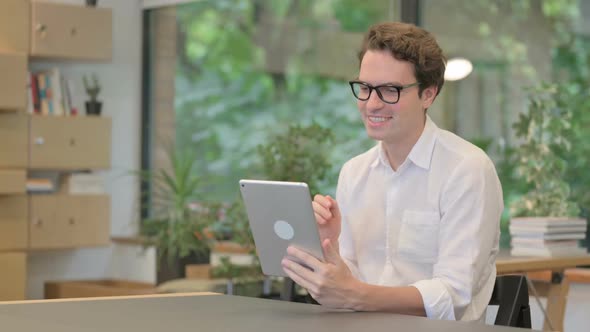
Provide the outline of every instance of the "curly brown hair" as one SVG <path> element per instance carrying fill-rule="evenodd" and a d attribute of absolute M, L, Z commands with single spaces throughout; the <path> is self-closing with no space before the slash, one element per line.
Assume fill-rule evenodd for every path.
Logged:
<path fill-rule="evenodd" d="M 446 63 L 446 58 L 433 35 L 427 31 L 412 24 L 397 22 L 387 22 L 373 25 L 366 34 L 363 40 L 361 49 L 358 54 L 359 66 L 367 50 L 388 50 L 397 59 L 403 61 L 408 61 L 414 65 L 414 73 L 417 80 L 420 84 L 419 89 L 419 95 L 421 97 L 423 90 L 431 86 L 437 86 L 437 96 L 441 90 L 444 83 L 444 75 Z"/>

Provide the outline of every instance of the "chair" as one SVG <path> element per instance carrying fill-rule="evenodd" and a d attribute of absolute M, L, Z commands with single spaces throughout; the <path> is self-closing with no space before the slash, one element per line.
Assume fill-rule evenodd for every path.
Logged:
<path fill-rule="evenodd" d="M 497 276 L 492 295 L 489 305 L 499 305 L 494 325 L 498 325 L 525 328 L 531 328 L 531 322 L 529 302 L 528 287 L 526 277 L 522 275 L 504 275 Z"/>

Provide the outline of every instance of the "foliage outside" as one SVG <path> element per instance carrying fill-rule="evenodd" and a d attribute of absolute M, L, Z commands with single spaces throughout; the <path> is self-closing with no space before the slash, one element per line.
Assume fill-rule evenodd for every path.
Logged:
<path fill-rule="evenodd" d="M 571 128 L 572 110 L 558 104 L 559 97 L 562 87 L 558 85 L 543 84 L 530 90 L 529 95 L 530 104 L 528 112 L 519 114 L 519 119 L 514 125 L 516 136 L 524 140 L 514 151 L 518 158 L 517 171 L 532 187 L 529 191 L 518 199 L 511 207 L 513 216 L 554 216 L 563 217 L 570 216 L 574 217 L 579 215 L 580 211 L 577 203 L 572 200 L 569 184 L 563 179 L 568 163 L 558 155 L 557 151 L 569 151 L 571 144 L 566 135 L 567 131 Z"/>
<path fill-rule="evenodd" d="M 261 14 L 266 13 L 275 18 L 277 27 L 286 22 L 296 22 L 298 29 L 317 29 L 335 19 L 349 30 L 364 31 L 375 19 L 384 19 L 384 2 L 362 4 L 352 1 L 258 1 L 247 0 L 233 1 L 203 1 L 183 6 L 179 12 L 179 43 L 184 46 L 178 56 L 178 66 L 176 80 L 177 148 L 194 150 L 200 157 L 196 164 L 197 172 L 210 180 L 206 188 L 210 193 L 206 199 L 214 201 L 233 201 L 238 193 L 235 185 L 240 178 L 251 176 L 258 163 L 257 147 L 268 138 L 269 133 L 287 131 L 290 124 L 308 126 L 314 123 L 332 129 L 336 148 L 329 151 L 332 168 L 329 173 L 335 174 L 346 160 L 368 149 L 374 144 L 366 135 L 348 86 L 344 80 L 325 77 L 305 71 L 308 65 L 295 55 L 286 57 L 284 72 L 265 71 L 267 59 L 276 56 L 273 51 L 283 40 L 293 38 L 281 29 L 276 29 L 269 47 L 264 48 L 259 42 Z M 328 177 L 314 189 L 328 193 L 335 191 L 337 177 Z M 355 48 L 345 52 L 356 53 Z"/>
<path fill-rule="evenodd" d="M 314 123 L 309 126 L 304 127 L 298 124 L 292 125 L 288 128 L 286 134 L 280 134 L 270 138 L 265 145 L 259 146 L 258 151 L 262 161 L 262 170 L 265 177 L 270 180 L 281 181 L 304 182 L 308 184 L 312 195 L 319 193 L 320 184 L 326 179 L 331 169 L 331 164 L 329 155 L 334 138 L 331 130 Z"/>

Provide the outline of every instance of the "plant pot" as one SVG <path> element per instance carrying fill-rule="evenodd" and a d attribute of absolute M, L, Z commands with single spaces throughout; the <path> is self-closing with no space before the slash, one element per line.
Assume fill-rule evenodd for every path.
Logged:
<path fill-rule="evenodd" d="M 97 4 L 98 0 L 86 0 L 86 5 L 90 7 L 95 7 Z"/>
<path fill-rule="evenodd" d="M 186 257 L 182 258 L 178 258 L 172 261 L 168 261 L 166 256 L 163 256 L 161 260 L 158 265 L 157 277 L 157 285 L 167 281 L 175 279 L 186 278 L 186 265 L 193 264 L 210 264 L 210 251 L 200 253 L 193 253 Z"/>
<path fill-rule="evenodd" d="M 86 114 L 89 115 L 95 115 L 97 116 L 101 114 L 102 102 L 94 101 L 87 101 L 86 103 L 85 101 L 86 110 Z"/>

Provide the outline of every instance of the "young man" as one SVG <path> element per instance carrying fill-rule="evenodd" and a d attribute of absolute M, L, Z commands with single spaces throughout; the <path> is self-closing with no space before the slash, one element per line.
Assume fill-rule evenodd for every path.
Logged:
<path fill-rule="evenodd" d="M 385 311 L 453 320 L 483 320 L 496 278 L 495 261 L 498 250 L 500 216 L 503 208 L 501 187 L 493 164 L 482 150 L 453 134 L 438 128 L 426 113 L 444 84 L 445 57 L 431 34 L 416 26 L 400 23 L 384 23 L 371 27 L 364 39 L 359 57 L 360 69 L 358 79 L 350 82 L 367 134 L 379 142 L 374 148 L 348 161 L 341 170 L 337 192 L 337 201 L 329 196 L 316 195 L 313 204 L 325 255 L 325 262 L 291 246 L 281 264 L 288 275 L 322 305 L 364 311 Z M 296 263 L 293 257 L 300 258 L 310 269 Z"/>

